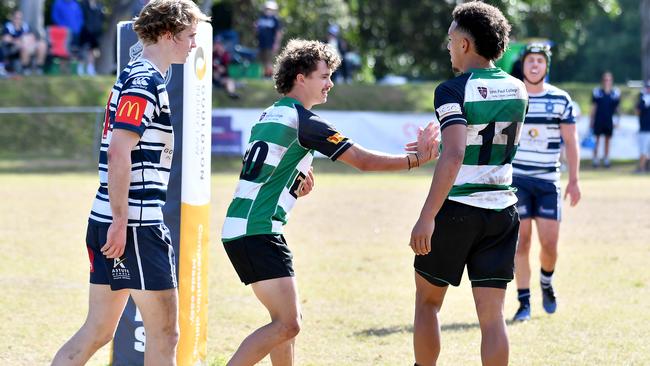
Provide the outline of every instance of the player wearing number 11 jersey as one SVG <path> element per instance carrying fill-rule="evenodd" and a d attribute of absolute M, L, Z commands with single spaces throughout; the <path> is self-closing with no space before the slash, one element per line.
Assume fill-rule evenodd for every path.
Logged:
<path fill-rule="evenodd" d="M 483 364 L 504 365 L 508 364 L 508 340 L 502 311 L 507 283 L 513 279 L 514 255 L 516 250 L 519 221 L 515 205 L 517 198 L 512 187 L 512 165 L 526 112 L 528 96 L 524 84 L 495 66 L 493 61 L 500 57 L 507 45 L 510 26 L 501 12 L 496 8 L 481 2 L 470 2 L 456 6 L 452 14 L 453 19 L 448 31 L 448 46 L 452 67 L 460 75 L 439 85 L 435 91 L 434 107 L 441 125 L 442 137 L 442 152 L 436 167 L 430 190 L 411 235 L 410 244 L 416 256 L 414 260 L 416 289 L 414 332 L 414 351 L 417 365 L 435 365 L 440 349 L 440 329 L 437 316 L 449 285 L 458 286 L 466 265 L 471 283 L 482 336 L 481 355 Z"/>
<path fill-rule="evenodd" d="M 409 144 L 406 149 L 416 154 L 391 155 L 367 150 L 351 141 L 329 123 L 310 110 L 315 105 L 325 103 L 332 86 L 331 75 L 341 62 L 336 51 L 326 44 L 314 41 L 292 40 L 278 57 L 274 76 L 276 88 L 284 97 L 263 112 L 253 127 L 238 184 L 223 226 L 222 239 L 226 252 L 242 282 L 250 284 L 257 297 L 269 311 L 271 322 L 257 329 L 244 340 L 228 363 L 229 366 L 256 364 L 269 353 L 273 364 L 293 365 L 293 341 L 300 328 L 300 311 L 292 261 L 292 254 L 282 234 L 282 229 L 296 200 L 310 191 L 313 185 L 311 166 L 314 152 L 318 151 L 334 161 L 338 160 L 364 171 L 407 170 L 429 161 L 438 147 L 435 138 L 438 132 L 437 126 L 431 123 L 419 133 L 417 143 Z"/>

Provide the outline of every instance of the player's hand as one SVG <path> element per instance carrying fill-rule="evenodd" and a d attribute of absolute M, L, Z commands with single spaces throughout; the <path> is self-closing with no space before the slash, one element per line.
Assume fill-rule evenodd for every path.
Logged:
<path fill-rule="evenodd" d="M 435 220 L 433 219 L 426 218 L 421 215 L 412 230 L 411 236 L 409 244 L 413 251 L 417 255 L 424 255 L 428 254 L 431 250 L 431 237 L 433 233 L 435 225 Z"/>
<path fill-rule="evenodd" d="M 569 182 L 566 187 L 565 190 L 564 198 L 566 201 L 567 195 L 570 199 L 570 206 L 573 207 L 577 205 L 581 198 L 581 192 L 577 181 L 575 182 Z"/>
<path fill-rule="evenodd" d="M 418 161 L 422 165 L 431 160 L 439 156 L 439 145 L 440 127 L 438 121 L 430 121 L 424 129 L 420 127 L 418 130 L 418 134 L 417 141 L 410 142 L 406 145 L 405 150 L 410 153 L 416 153 Z"/>
<path fill-rule="evenodd" d="M 302 197 L 308 194 L 313 190 L 314 186 L 314 182 L 313 167 L 310 167 L 308 174 L 305 178 L 300 184 L 297 190 L 298 191 L 297 193 L 298 197 Z"/>
<path fill-rule="evenodd" d="M 101 247 L 101 251 L 106 257 L 110 259 L 117 258 L 121 257 L 124 252 L 126 241 L 126 231 L 127 227 L 126 224 L 120 224 L 112 223 L 109 227 L 107 231 L 107 236 L 106 243 Z"/>

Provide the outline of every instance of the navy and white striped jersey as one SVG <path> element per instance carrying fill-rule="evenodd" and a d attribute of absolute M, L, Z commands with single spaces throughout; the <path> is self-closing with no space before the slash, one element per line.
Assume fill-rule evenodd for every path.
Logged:
<path fill-rule="evenodd" d="M 575 120 L 571 98 L 565 91 L 546 83 L 543 92 L 539 94 L 529 94 L 529 108 L 526 116 L 518 149 L 513 162 L 513 175 L 532 177 L 555 182 L 560 180 L 560 153 L 561 141 L 560 124 L 574 124 Z"/>
<path fill-rule="evenodd" d="M 101 223 L 112 223 L 112 216 L 108 193 L 108 167 L 107 152 L 114 129 L 126 129 L 138 134 L 141 138 L 131 152 L 132 163 L 128 201 L 129 205 L 128 226 L 138 226 L 157 225 L 163 223 L 162 207 L 165 202 L 173 151 L 173 134 L 169 104 L 164 75 L 148 60 L 138 59 L 127 64 L 113 87 L 107 103 L 98 165 L 100 185 L 88 220 Z"/>

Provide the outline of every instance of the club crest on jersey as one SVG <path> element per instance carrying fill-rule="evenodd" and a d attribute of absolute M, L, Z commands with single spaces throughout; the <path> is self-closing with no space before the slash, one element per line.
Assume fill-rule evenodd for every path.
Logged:
<path fill-rule="evenodd" d="M 533 138 L 535 138 L 539 136 L 539 131 L 537 129 L 533 128 L 532 128 L 528 131 L 528 135 Z"/>
<path fill-rule="evenodd" d="M 327 140 L 329 142 L 335 144 L 335 145 L 340 143 L 346 137 L 337 132 L 333 135 L 328 137 Z"/>
<path fill-rule="evenodd" d="M 477 87 L 479 94 L 483 97 L 481 98 L 486 99 L 488 95 L 488 89 L 487 87 L 479 86 Z"/>
<path fill-rule="evenodd" d="M 546 112 L 553 112 L 554 108 L 554 107 L 553 103 L 549 101 L 550 102 L 546 103 L 545 108 Z"/>

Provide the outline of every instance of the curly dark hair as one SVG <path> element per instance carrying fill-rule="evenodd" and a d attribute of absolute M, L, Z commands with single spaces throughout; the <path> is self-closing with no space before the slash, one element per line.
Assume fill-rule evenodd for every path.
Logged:
<path fill-rule="evenodd" d="M 332 47 L 322 42 L 299 39 L 291 39 L 276 59 L 273 76 L 276 90 L 282 94 L 286 94 L 290 92 L 294 85 L 295 78 L 299 74 L 308 75 L 316 69 L 319 61 L 324 61 L 332 72 L 337 69 L 341 62 L 339 55 Z"/>
<path fill-rule="evenodd" d="M 484 3 L 480 1 L 475 1 L 456 6 L 453 11 L 452 16 L 458 28 L 472 37 L 477 53 L 489 60 L 496 60 L 502 55 L 508 45 L 511 26 L 500 10 L 493 6 Z"/>
<path fill-rule="evenodd" d="M 202 13 L 199 7 L 193 2 L 189 0 L 154 0 L 147 3 L 141 11 L 138 17 L 134 19 L 133 29 L 144 44 L 155 44 L 159 37 L 169 32 L 174 36 L 180 33 L 193 24 L 196 24 L 201 21 L 209 21 L 210 17 Z"/>

